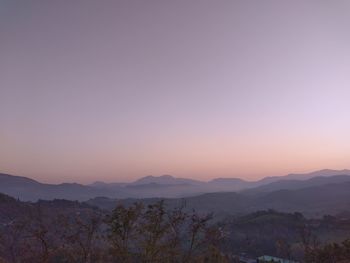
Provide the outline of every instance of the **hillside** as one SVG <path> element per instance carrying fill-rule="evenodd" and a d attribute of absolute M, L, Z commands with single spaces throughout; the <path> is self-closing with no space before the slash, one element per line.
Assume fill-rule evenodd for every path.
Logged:
<path fill-rule="evenodd" d="M 330 170 L 324 170 L 307 174 L 294 175 L 293 174 L 282 177 L 269 177 L 256 181 L 249 182 L 238 178 L 217 178 L 207 182 L 183 178 L 179 178 L 168 175 L 158 176 L 147 176 L 130 183 L 112 183 L 98 182 L 88 185 L 73 183 L 51 184 L 41 183 L 29 178 L 4 174 L 0 174 L 0 192 L 4 193 L 24 201 L 35 201 L 41 199 L 49 200 L 56 199 L 63 199 L 84 201 L 98 197 L 106 197 L 114 199 L 137 198 L 176 198 L 189 197 L 208 193 L 244 191 L 245 194 L 253 194 L 286 189 L 293 190 L 302 188 L 350 181 L 350 172 L 347 170 L 338 171 Z"/>
<path fill-rule="evenodd" d="M 276 191 L 277 190 L 293 190 L 305 188 L 309 187 L 318 186 L 336 183 L 350 182 L 350 175 L 335 175 L 333 176 L 329 176 L 327 177 L 323 176 L 319 176 L 304 180 L 295 180 L 287 179 L 274 182 L 260 186 L 243 191 L 243 193 L 256 194 L 256 193 Z"/>
<path fill-rule="evenodd" d="M 236 193 L 220 193 L 203 195 L 186 199 L 186 206 L 182 211 L 183 199 L 167 199 L 164 204 L 157 198 L 140 200 L 129 199 L 118 202 L 114 202 L 113 211 L 99 209 L 86 203 L 64 200 L 40 201 L 33 203 L 20 201 L 0 193 L 0 255 L 9 260 L 18 259 L 14 262 L 46 262 L 41 259 L 50 258 L 48 262 L 116 262 L 114 257 L 123 255 L 120 250 L 110 251 L 116 241 L 123 241 L 124 226 L 131 232 L 130 241 L 133 245 L 130 251 L 135 253 L 134 244 L 140 252 L 146 239 L 153 233 L 167 237 L 158 239 L 157 247 L 166 252 L 167 240 L 174 232 L 170 225 L 181 234 L 178 242 L 183 242 L 176 253 L 186 253 L 188 245 L 188 238 L 192 237 L 191 229 L 196 229 L 199 225 L 201 233 L 197 238 L 202 238 L 203 251 L 197 252 L 199 256 L 215 244 L 216 249 L 227 258 L 234 258 L 238 255 L 243 255 L 255 258 L 267 254 L 302 260 L 304 253 L 305 238 L 311 238 L 318 242 L 319 250 L 321 244 L 332 242 L 341 242 L 350 236 L 350 220 L 348 215 L 334 216 L 327 215 L 316 218 L 306 218 L 299 212 L 286 213 L 270 209 L 259 210 L 252 213 L 243 213 L 244 205 L 248 203 L 258 205 L 258 200 Z M 299 198 L 309 204 L 329 199 L 328 205 L 334 205 L 334 200 L 340 198 L 347 198 L 350 186 L 345 184 L 341 189 L 337 184 L 298 190 Z M 260 199 L 264 203 L 277 196 L 281 198 L 280 203 L 296 201 L 287 194 L 282 199 L 281 192 L 289 193 L 294 191 L 283 190 L 278 192 L 272 192 Z M 323 198 L 309 198 L 320 190 L 327 190 L 331 193 Z M 221 213 L 227 209 L 237 209 L 230 212 L 241 210 L 239 214 Z M 94 259 L 86 261 L 86 250 Z M 146 256 L 136 254 L 135 262 L 140 262 L 136 259 Z M 134 201 L 142 201 L 144 205 L 135 205 Z M 109 201 L 103 197 L 98 201 Z M 110 239 L 112 234 L 118 239 Z M 205 262 L 218 262 L 213 259 Z M 214 211 L 213 217 L 207 215 Z M 174 247 L 172 242 L 167 248 Z M 42 249 L 44 244 L 49 250 Z M 233 260 L 220 262 L 237 262 Z M 193 212 L 192 208 L 196 208 L 197 212 Z M 57 261 L 57 257 L 65 260 Z M 307 197 L 306 190 L 311 194 Z M 187 261 L 191 262 L 202 262 L 204 261 Z M 119 262 L 125 262 L 122 258 Z"/>
<path fill-rule="evenodd" d="M 310 217 L 321 217 L 326 214 L 336 215 L 345 211 L 350 211 L 350 182 L 343 183 L 329 184 L 293 190 L 279 190 L 253 194 L 237 193 L 233 192 L 211 193 L 191 197 L 176 199 L 165 199 L 165 202 L 171 207 L 175 207 L 179 205 L 185 205 L 188 210 L 194 209 L 200 212 L 213 212 L 217 215 L 223 216 L 226 215 L 235 215 L 244 214 L 261 210 L 272 209 L 284 212 L 293 212 L 298 211 Z M 106 209 L 113 209 L 117 203 L 129 205 L 135 202 L 141 202 L 148 204 L 160 199 L 155 198 L 145 199 L 122 199 L 96 198 L 88 201 L 87 203 L 93 205 Z"/>
<path fill-rule="evenodd" d="M 115 191 L 110 191 L 105 189 L 101 189 L 83 185 L 74 183 L 52 184 L 46 184 L 40 183 L 34 180 L 24 177 L 14 176 L 6 174 L 0 174 L 0 192 L 6 194 L 24 201 L 36 201 L 40 199 L 50 200 L 55 199 L 59 199 L 78 200 L 82 201 L 94 197 L 104 195 L 115 198 L 123 196 L 121 192 Z"/>

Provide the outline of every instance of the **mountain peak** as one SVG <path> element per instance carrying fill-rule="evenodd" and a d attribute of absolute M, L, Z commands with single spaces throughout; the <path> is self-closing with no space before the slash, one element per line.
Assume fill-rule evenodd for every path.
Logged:
<path fill-rule="evenodd" d="M 151 183 L 164 184 L 172 184 L 176 183 L 176 178 L 170 175 L 166 175 L 156 176 L 151 175 L 140 178 L 132 183 L 133 184 L 147 184 Z"/>
<path fill-rule="evenodd" d="M 176 178 L 170 175 L 162 175 L 157 178 L 171 179 L 175 179 Z"/>
<path fill-rule="evenodd" d="M 169 175 L 154 176 L 150 175 L 150 176 L 143 177 L 133 182 L 132 184 L 147 184 L 154 183 L 162 185 L 170 185 L 186 184 L 193 184 L 204 183 L 202 182 L 190 179 L 183 178 L 179 178 Z"/>

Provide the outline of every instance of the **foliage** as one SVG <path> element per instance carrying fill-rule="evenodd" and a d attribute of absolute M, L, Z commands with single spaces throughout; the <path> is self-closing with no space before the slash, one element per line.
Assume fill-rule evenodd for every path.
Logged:
<path fill-rule="evenodd" d="M 11 263 L 33 262 L 38 263 L 106 263 L 122 262 L 131 263 L 156 263 L 161 262 L 170 263 L 239 262 L 239 257 L 255 258 L 262 255 L 269 255 L 306 262 L 344 262 L 349 256 L 349 240 L 339 243 L 345 236 L 349 237 L 350 229 L 350 220 L 345 217 L 325 216 L 321 219 L 307 219 L 300 213 L 283 213 L 272 210 L 261 211 L 237 217 L 230 217 L 220 222 L 212 220 L 213 215 L 189 210 L 183 203 L 176 207 L 167 205 L 162 201 L 157 200 L 153 203 L 136 203 L 125 205 L 119 205 L 112 211 L 105 211 L 82 203 L 63 200 L 41 201 L 34 203 L 26 203 L 4 196 L 0 201 L 0 261 Z M 337 243 L 326 244 L 329 240 Z"/>
<path fill-rule="evenodd" d="M 182 207 L 170 210 L 166 209 L 162 200 L 146 207 L 138 202 L 128 207 L 119 205 L 110 214 L 101 210 L 79 204 L 59 202 L 39 202 L 35 204 L 28 203 L 25 210 L 21 207 L 14 208 L 9 215 L 10 219 L 1 225 L 0 232 L 0 255 L 9 262 L 67 263 L 118 262 L 170 262 L 209 262 L 213 258 L 226 262 L 217 246 L 220 235 L 208 224 L 212 216 L 200 215 L 195 212 L 185 213 Z M 19 217 L 19 211 L 23 212 Z"/>
<path fill-rule="evenodd" d="M 313 249 L 308 250 L 305 255 L 305 262 L 310 263 L 335 263 L 344 262 L 342 263 L 350 262 L 350 239 L 348 239 L 340 243 L 334 243 L 328 244 L 322 247 L 318 247 Z"/>
<path fill-rule="evenodd" d="M 207 251 L 207 247 L 213 247 L 213 253 L 207 256 L 212 256 L 216 253 L 218 257 L 222 256 L 215 251 L 215 240 L 221 237 L 213 235 L 213 230 L 207 225 L 212 216 L 206 215 L 202 216 L 194 212 L 190 214 L 183 211 L 183 208 L 177 208 L 170 211 L 166 210 L 162 200 L 152 205 L 148 205 L 146 208 L 141 204 L 135 204 L 127 208 L 119 206 L 114 210 L 108 221 L 109 228 L 109 232 L 108 236 L 111 244 L 111 250 L 117 262 L 194 262 L 200 260 L 206 260 L 203 258 L 203 251 Z"/>

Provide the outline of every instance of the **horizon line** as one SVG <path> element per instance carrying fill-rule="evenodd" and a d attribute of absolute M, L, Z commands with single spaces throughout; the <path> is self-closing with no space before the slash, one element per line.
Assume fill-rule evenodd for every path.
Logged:
<path fill-rule="evenodd" d="M 162 174 L 158 176 L 152 175 L 141 176 L 136 179 L 129 181 L 110 181 L 96 180 L 89 183 L 81 183 L 76 181 L 70 182 L 63 181 L 59 183 L 54 183 L 44 182 L 41 180 L 36 179 L 28 176 L 24 176 L 10 173 L 6 172 L 0 172 L 0 175 L 5 175 L 30 179 L 42 184 L 54 185 L 67 184 L 78 184 L 86 186 L 96 183 L 100 183 L 111 184 L 115 183 L 122 184 L 130 184 L 135 182 L 141 179 L 149 177 L 159 178 L 165 176 L 169 176 L 175 179 L 182 179 L 191 180 L 199 182 L 208 183 L 216 179 L 237 179 L 248 182 L 257 182 L 264 179 L 269 178 L 280 177 L 284 177 L 292 175 L 306 175 L 315 173 L 320 172 L 344 172 L 342 171 L 350 172 L 350 169 L 344 168 L 346 169 L 334 169 L 324 168 L 326 169 L 313 170 L 308 172 L 296 173 L 292 172 L 284 175 L 265 176 L 255 180 L 249 180 L 239 177 L 214 177 L 209 180 L 205 180 L 195 179 L 188 177 L 178 177 L 173 175 L 167 174 Z"/>

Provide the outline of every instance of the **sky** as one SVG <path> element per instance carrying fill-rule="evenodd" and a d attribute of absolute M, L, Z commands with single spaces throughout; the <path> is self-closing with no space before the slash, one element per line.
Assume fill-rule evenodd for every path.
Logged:
<path fill-rule="evenodd" d="M 169 174 L 176 176 L 207 180 L 218 177 L 238 177 L 250 180 L 293 172 L 306 172 L 325 168 L 334 169 L 350 169 L 350 1 L 332 0 L 255 1 L 159 0 L 92 1 L 88 0 L 66 1 L 32 1 L 0 0 L 0 172 L 26 176 L 49 183 L 70 182 L 90 183 L 97 180 L 109 182 L 131 181 L 142 176 Z"/>

